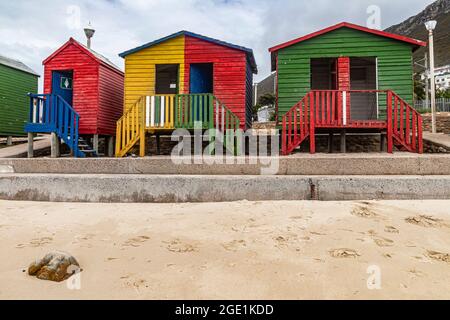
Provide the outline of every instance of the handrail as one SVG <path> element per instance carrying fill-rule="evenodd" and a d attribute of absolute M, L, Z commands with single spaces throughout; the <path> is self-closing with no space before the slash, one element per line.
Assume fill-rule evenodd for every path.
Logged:
<path fill-rule="evenodd" d="M 194 129 L 195 123 L 201 123 L 201 127 L 204 129 L 210 128 L 212 123 L 213 115 L 213 102 L 214 96 L 211 94 L 176 94 L 176 102 L 175 119 L 174 124 L 176 128 Z"/>
<path fill-rule="evenodd" d="M 388 152 L 392 152 L 394 140 L 402 147 L 409 151 L 423 153 L 422 128 L 422 116 L 411 106 L 391 90 L 311 90 L 296 104 L 287 111 L 282 117 L 282 154 L 290 154 L 309 134 L 310 138 L 310 149 L 311 153 L 315 152 L 314 132 L 316 127 L 328 128 L 345 128 L 349 126 L 365 128 L 372 127 L 387 129 L 388 147 Z M 386 120 L 381 121 L 377 112 L 376 119 L 353 120 L 351 110 L 352 93 L 371 93 L 376 94 L 377 107 L 381 104 L 386 106 Z M 384 94 L 387 98 L 384 103 Z M 303 114 L 303 118 L 298 116 Z M 309 114 L 309 118 L 304 117 Z"/>
<path fill-rule="evenodd" d="M 66 144 L 74 152 L 74 156 L 79 157 L 83 157 L 86 155 L 78 148 L 79 132 L 79 115 L 60 95 L 50 94 L 31 94 L 27 94 L 30 98 L 30 103 L 29 122 L 26 126 L 26 131 L 31 132 L 55 132 Z"/>
<path fill-rule="evenodd" d="M 293 151 L 310 133 L 310 128 L 314 131 L 314 127 L 310 121 L 312 115 L 310 112 L 310 107 L 311 95 L 307 94 L 285 114 L 282 118 L 282 149 L 281 151 L 283 155 L 286 155 Z"/>
<path fill-rule="evenodd" d="M 421 114 L 399 96 L 393 92 L 389 90 L 387 99 L 388 111 L 388 137 L 388 152 L 392 152 L 393 147 L 393 143 L 392 139 L 394 139 L 410 152 L 423 153 L 423 131 L 422 124 L 423 120 Z"/>
<path fill-rule="evenodd" d="M 223 135 L 225 140 L 223 144 L 231 145 L 230 139 L 234 137 L 236 132 L 240 127 L 240 118 L 215 97 L 213 94 L 179 94 L 175 95 L 160 95 L 142 96 L 132 105 L 117 122 L 116 129 L 116 156 L 119 157 L 125 156 L 128 151 L 139 141 L 140 147 L 140 155 L 145 156 L 145 130 L 153 131 L 181 128 L 190 130 L 197 129 L 199 124 L 201 129 L 210 129 L 217 128 Z"/>
<path fill-rule="evenodd" d="M 143 116 L 145 111 L 145 101 L 146 97 L 142 96 L 130 107 L 116 123 L 116 156 L 121 157 L 125 155 L 134 145 L 141 137 L 144 126 L 145 117 Z M 146 142 L 141 141 L 142 144 Z"/>

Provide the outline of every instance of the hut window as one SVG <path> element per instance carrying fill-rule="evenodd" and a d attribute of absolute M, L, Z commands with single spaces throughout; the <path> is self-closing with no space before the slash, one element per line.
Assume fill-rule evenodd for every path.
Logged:
<path fill-rule="evenodd" d="M 156 66 L 156 71 L 155 69 L 156 74 L 155 79 L 155 90 L 156 94 L 178 94 L 178 84 L 179 64 L 160 64 Z"/>
<path fill-rule="evenodd" d="M 337 90 L 336 71 L 336 58 L 315 58 L 311 60 L 311 90 Z"/>

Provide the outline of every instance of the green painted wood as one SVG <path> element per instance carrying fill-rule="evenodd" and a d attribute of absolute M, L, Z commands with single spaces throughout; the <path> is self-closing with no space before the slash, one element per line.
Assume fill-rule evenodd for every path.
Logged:
<path fill-rule="evenodd" d="M 37 93 L 38 85 L 38 77 L 34 75 L 2 65 L 0 65 L 0 135 L 25 136 L 24 127 L 28 120 L 29 110 L 29 99 L 26 93 Z"/>
<path fill-rule="evenodd" d="M 280 50 L 278 54 L 278 104 L 280 117 L 305 96 L 310 90 L 310 58 L 332 58 L 341 56 L 360 57 L 378 57 L 378 90 L 392 90 L 412 105 L 413 93 L 412 46 L 406 43 L 347 28 L 342 28 Z M 385 104 L 380 99 L 380 117 L 384 119 L 386 110 Z"/>

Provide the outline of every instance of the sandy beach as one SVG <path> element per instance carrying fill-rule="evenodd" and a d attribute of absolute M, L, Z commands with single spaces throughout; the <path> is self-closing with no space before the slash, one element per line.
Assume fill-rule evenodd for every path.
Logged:
<path fill-rule="evenodd" d="M 252 202 L 185 204 L 98 204 L 0 201 L 0 299 L 269 299 L 450 299 L 450 201 L 411 201 L 321 202 L 310 201 Z M 67 251 L 76 257 L 81 266 L 80 289 L 69 289 L 66 282 L 55 283 L 30 277 L 24 271 L 32 261 L 54 250 Z M 367 283 L 374 270 L 379 270 L 379 288 L 368 287 Z"/>

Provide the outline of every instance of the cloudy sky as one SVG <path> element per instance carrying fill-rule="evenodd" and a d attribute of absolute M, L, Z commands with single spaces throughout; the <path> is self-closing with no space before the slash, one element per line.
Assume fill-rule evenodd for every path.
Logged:
<path fill-rule="evenodd" d="M 123 60 L 118 57 L 118 53 L 180 30 L 187 30 L 248 47 L 254 50 L 259 69 L 257 81 L 268 75 L 270 71 L 269 47 L 342 21 L 366 25 L 368 20 L 373 22 L 373 4 L 380 9 L 380 25 L 383 29 L 400 22 L 424 9 L 433 0 L 66 0 L 18 0 L 12 1 L 0 0 L 0 54 L 21 60 L 42 75 L 42 61 L 72 36 L 76 39 L 85 42 L 83 27 L 91 20 L 96 32 L 93 41 L 93 49 L 106 56 L 123 69 Z"/>

